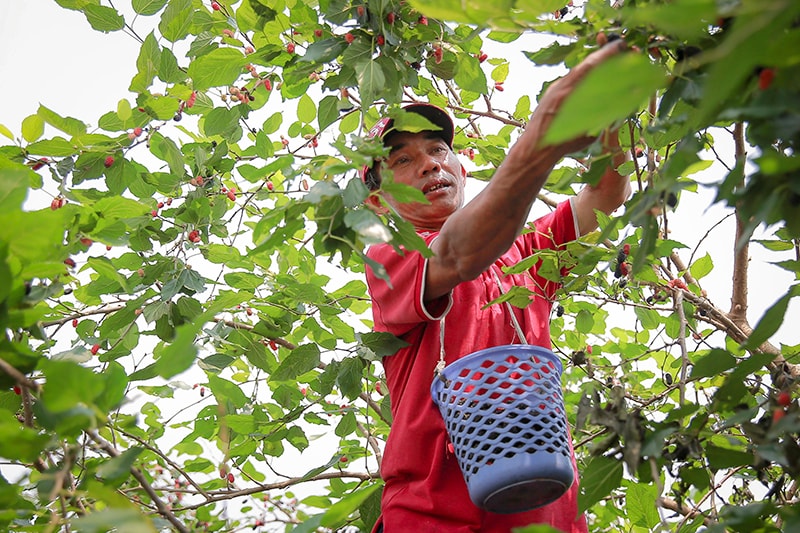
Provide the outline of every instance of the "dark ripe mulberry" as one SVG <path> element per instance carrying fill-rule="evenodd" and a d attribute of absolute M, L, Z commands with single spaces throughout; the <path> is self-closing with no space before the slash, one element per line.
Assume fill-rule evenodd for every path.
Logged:
<path fill-rule="evenodd" d="M 563 306 L 559 304 L 556 309 L 556 313 L 557 317 L 562 317 L 564 313 L 565 310 Z"/>
<path fill-rule="evenodd" d="M 578 366 L 582 365 L 586 363 L 586 355 L 583 350 L 579 350 L 572 353 L 572 363 Z"/>
<path fill-rule="evenodd" d="M 566 16 L 569 12 L 569 8 L 566 6 L 562 8 L 559 11 L 560 16 L 562 17 Z M 610 42 L 610 39 L 609 40 Z"/>
<path fill-rule="evenodd" d="M 621 278 L 623 275 L 621 264 L 623 263 L 618 263 L 615 268 L 614 273 L 614 277 L 617 279 Z"/>
<path fill-rule="evenodd" d="M 618 34 L 613 32 L 611 32 L 607 34 L 607 39 L 609 43 L 619 40 L 622 37 Z"/>
<path fill-rule="evenodd" d="M 678 200 L 676 193 L 670 192 L 667 196 L 666 201 L 666 205 L 671 208 L 675 208 L 677 206 Z"/>
<path fill-rule="evenodd" d="M 701 49 L 695 46 L 686 46 L 678 47 L 675 52 L 677 61 L 682 61 L 698 54 L 701 52 Z"/>
<path fill-rule="evenodd" d="M 621 263 L 625 262 L 627 258 L 627 254 L 622 250 L 621 249 L 618 253 L 617 258 L 617 263 Z"/>
<path fill-rule="evenodd" d="M 668 386 L 672 385 L 673 381 L 673 377 L 672 377 L 671 373 L 667 372 L 664 375 L 664 380 L 667 386 Z"/>

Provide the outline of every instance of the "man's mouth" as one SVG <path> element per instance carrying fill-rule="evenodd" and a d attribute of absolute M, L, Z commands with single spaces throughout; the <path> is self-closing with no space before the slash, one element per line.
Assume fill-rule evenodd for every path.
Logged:
<path fill-rule="evenodd" d="M 427 186 L 423 189 L 423 193 L 427 195 L 428 194 L 436 191 L 451 186 L 445 182 L 437 182 Z"/>

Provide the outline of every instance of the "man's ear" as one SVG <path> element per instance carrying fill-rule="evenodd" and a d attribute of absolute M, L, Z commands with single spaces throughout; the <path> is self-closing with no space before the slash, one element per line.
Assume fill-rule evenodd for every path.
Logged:
<path fill-rule="evenodd" d="M 380 200 L 379 196 L 373 193 L 368 196 L 365 200 L 366 206 L 378 215 L 380 216 L 384 215 L 390 211 Z"/>

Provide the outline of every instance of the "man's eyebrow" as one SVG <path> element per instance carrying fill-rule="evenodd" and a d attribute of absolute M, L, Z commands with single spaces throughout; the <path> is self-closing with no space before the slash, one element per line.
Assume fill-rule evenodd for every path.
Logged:
<path fill-rule="evenodd" d="M 426 140 L 439 140 L 446 143 L 437 132 L 431 131 L 427 131 L 425 137 Z M 391 146 L 390 154 L 405 147 L 409 143 L 403 143 L 401 142 Z"/>

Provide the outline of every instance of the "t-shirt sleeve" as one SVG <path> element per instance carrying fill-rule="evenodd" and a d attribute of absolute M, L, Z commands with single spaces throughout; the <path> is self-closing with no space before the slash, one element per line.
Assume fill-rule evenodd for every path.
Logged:
<path fill-rule="evenodd" d="M 390 283 L 376 276 L 371 268 L 367 269 L 366 277 L 372 304 L 374 330 L 389 332 L 397 336 L 401 336 L 417 325 L 422 322 L 439 320 L 448 311 L 452 301 L 449 294 L 428 302 L 423 301 L 425 277 L 428 262 L 418 251 L 412 251 L 400 254 L 391 245 L 382 244 L 370 247 L 366 254 L 372 259 L 382 264 L 386 270 Z M 429 246 L 439 234 L 428 234 L 424 239 Z"/>
<path fill-rule="evenodd" d="M 523 257 L 530 256 L 540 250 L 557 250 L 565 244 L 578 238 L 579 234 L 577 219 L 570 199 L 560 203 L 554 211 L 537 219 L 531 224 L 532 228 L 527 234 L 523 235 L 521 243 L 523 248 L 522 253 Z M 561 284 L 559 279 L 555 279 L 551 276 L 546 277 L 540 274 L 539 269 L 543 264 L 538 263 L 531 273 L 536 285 L 544 296 L 551 302 Z M 563 266 L 560 270 L 560 276 L 565 276 L 569 270 Z"/>
<path fill-rule="evenodd" d="M 577 218 L 572 205 L 572 199 L 559 203 L 554 211 L 535 220 L 532 224 L 532 229 L 527 240 L 531 246 L 530 253 L 543 249 L 554 249 L 578 238 L 579 234 Z"/>

